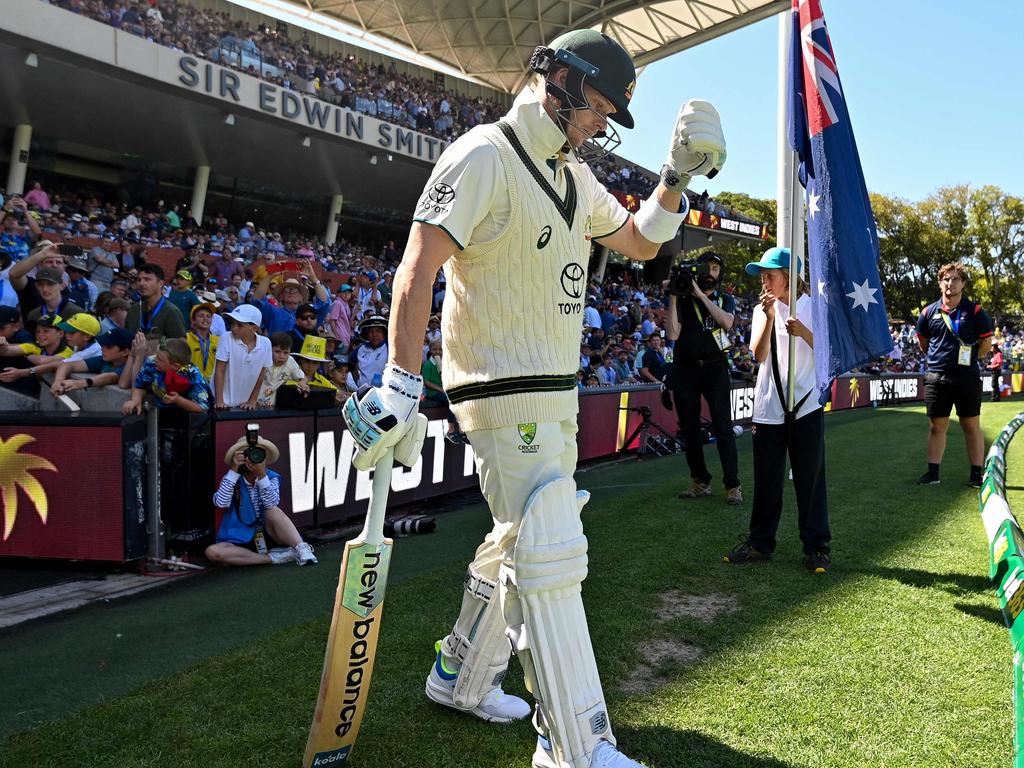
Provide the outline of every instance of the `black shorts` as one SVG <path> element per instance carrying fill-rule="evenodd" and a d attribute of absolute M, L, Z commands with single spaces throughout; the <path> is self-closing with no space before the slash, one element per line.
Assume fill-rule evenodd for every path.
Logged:
<path fill-rule="evenodd" d="M 979 375 L 971 370 L 961 373 L 949 374 L 930 372 L 925 375 L 924 398 L 928 416 L 934 418 L 948 418 L 954 405 L 959 418 L 980 416 L 981 406 L 982 383 Z"/>

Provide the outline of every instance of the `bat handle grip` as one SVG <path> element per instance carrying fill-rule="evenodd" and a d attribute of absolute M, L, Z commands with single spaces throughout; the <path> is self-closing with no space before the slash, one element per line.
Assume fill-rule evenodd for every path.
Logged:
<path fill-rule="evenodd" d="M 363 531 L 363 538 L 369 544 L 375 545 L 380 543 L 384 540 L 383 529 L 389 494 L 394 460 L 394 449 L 389 447 L 376 464 L 373 471 L 372 488 Z"/>

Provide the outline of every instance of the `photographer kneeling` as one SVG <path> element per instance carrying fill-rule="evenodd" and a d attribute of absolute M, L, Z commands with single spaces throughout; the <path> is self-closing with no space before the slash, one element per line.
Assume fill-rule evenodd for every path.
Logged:
<path fill-rule="evenodd" d="M 217 534 L 217 542 L 207 547 L 205 554 L 211 561 L 227 565 L 258 565 L 296 562 L 301 566 L 317 560 L 310 545 L 303 541 L 294 524 L 280 508 L 280 476 L 266 467 L 279 459 L 279 450 L 271 441 L 258 437 L 258 424 L 249 424 L 246 435 L 233 444 L 223 458 L 229 468 L 213 498 L 214 506 L 225 513 Z M 275 542 L 288 546 L 268 550 L 263 528 Z"/>
<path fill-rule="evenodd" d="M 666 320 L 667 337 L 676 341 L 670 381 L 685 443 L 685 455 L 693 484 L 678 495 L 681 499 L 693 499 L 711 495 L 711 476 L 706 466 L 701 435 L 701 396 L 707 401 L 722 468 L 727 503 L 733 505 L 742 503 L 736 446 L 731 417 L 731 382 L 725 354 L 730 345 L 728 333 L 734 322 L 735 302 L 733 296 L 717 291 L 724 263 L 716 253 L 708 252 L 695 261 L 684 262 L 674 267 L 668 284 L 669 304 Z"/>

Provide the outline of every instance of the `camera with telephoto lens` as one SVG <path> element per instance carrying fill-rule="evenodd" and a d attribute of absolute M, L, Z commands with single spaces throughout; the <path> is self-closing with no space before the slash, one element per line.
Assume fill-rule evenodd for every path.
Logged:
<path fill-rule="evenodd" d="M 700 287 L 701 279 L 710 277 L 710 271 L 709 262 L 705 260 L 685 260 L 673 266 L 670 272 L 667 291 L 672 295 L 679 296 L 686 296 L 691 295 L 694 282 Z"/>
<path fill-rule="evenodd" d="M 267 450 L 258 444 L 259 432 L 259 424 L 255 423 L 251 423 L 246 425 L 246 441 L 247 445 L 243 452 L 244 457 L 253 464 L 259 464 L 264 462 L 267 457 Z"/>

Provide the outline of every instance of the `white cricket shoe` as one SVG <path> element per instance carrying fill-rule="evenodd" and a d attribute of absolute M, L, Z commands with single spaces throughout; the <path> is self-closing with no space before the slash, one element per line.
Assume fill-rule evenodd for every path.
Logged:
<path fill-rule="evenodd" d="M 295 549 L 291 547 L 285 548 L 274 548 L 269 551 L 269 555 L 272 564 L 279 565 L 297 561 Z"/>
<path fill-rule="evenodd" d="M 437 658 L 426 681 L 425 691 L 428 698 L 437 703 L 463 712 L 467 712 L 489 722 L 505 723 L 528 717 L 532 711 L 530 705 L 521 698 L 504 693 L 499 685 L 487 692 L 476 707 L 470 710 L 463 709 L 455 705 L 453 697 L 457 673 L 450 673 L 444 670 L 439 650 Z"/>
<path fill-rule="evenodd" d="M 590 759 L 590 768 L 647 768 L 642 764 L 629 758 L 617 750 L 610 742 L 602 740 L 595 749 Z M 553 753 L 550 742 L 538 735 L 537 745 L 532 762 L 533 768 L 561 768 Z"/>
<path fill-rule="evenodd" d="M 296 561 L 299 566 L 303 566 L 309 563 L 317 564 L 318 560 L 314 554 L 313 548 L 307 543 L 303 541 L 294 547 Z"/>

